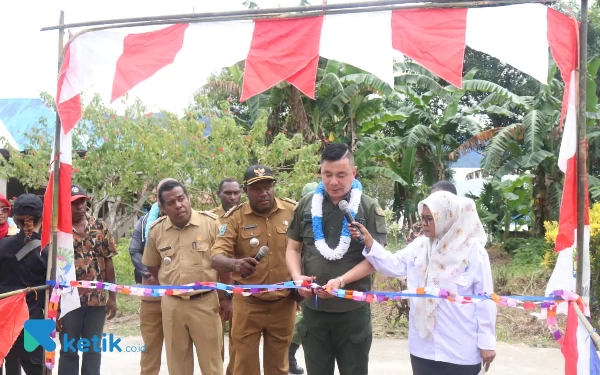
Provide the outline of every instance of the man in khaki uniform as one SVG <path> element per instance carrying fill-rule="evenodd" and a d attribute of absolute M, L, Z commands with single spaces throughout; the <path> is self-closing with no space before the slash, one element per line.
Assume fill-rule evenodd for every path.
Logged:
<path fill-rule="evenodd" d="M 235 207 L 225 214 L 219 229 L 219 235 L 212 249 L 212 266 L 219 271 L 233 272 L 232 277 L 237 284 L 273 284 L 291 280 L 285 261 L 286 237 L 287 228 L 292 217 L 296 202 L 288 200 L 281 200 L 274 197 L 275 178 L 267 166 L 255 165 L 247 169 L 244 178 L 244 189 L 249 201 Z M 296 302 L 289 297 L 290 291 L 288 289 L 258 294 L 247 297 L 237 294 L 233 296 L 235 308 L 233 315 L 233 327 L 232 336 L 235 353 L 234 374 L 260 375 L 259 346 L 261 335 L 264 339 L 263 357 L 264 375 L 288 375 L 288 350 L 294 330 Z M 258 263 L 254 258 L 262 246 L 268 246 L 271 252 Z"/>
<path fill-rule="evenodd" d="M 179 181 L 168 181 L 163 184 L 157 193 L 160 203 L 166 215 L 157 220 L 150 228 L 147 248 L 143 255 L 143 261 L 151 275 L 163 285 L 181 285 L 196 282 L 217 282 L 217 273 L 210 265 L 210 249 L 214 243 L 218 230 L 217 216 L 208 212 L 192 211 L 187 191 Z M 180 295 L 165 295 L 161 302 L 168 370 L 171 375 L 192 375 L 194 365 L 192 343 L 196 348 L 199 365 L 203 375 L 223 375 L 223 362 L 220 355 L 222 343 L 222 333 L 220 328 L 219 303 L 216 291 L 197 290 Z M 226 272 L 223 279 L 229 278 Z"/>
<path fill-rule="evenodd" d="M 218 196 L 222 204 L 209 211 L 219 216 L 219 222 L 230 209 L 239 204 L 241 197 L 241 188 L 239 183 L 233 178 L 226 178 L 219 183 Z M 224 319 L 222 318 L 223 336 L 225 336 L 226 322 L 229 322 L 229 361 L 225 375 L 233 375 L 234 373 L 235 353 L 231 337 L 232 327 L 232 318 Z M 219 292 L 219 301 L 222 302 L 224 298 L 232 299 L 230 294 Z M 221 351 L 221 355 L 224 361 L 224 344 Z"/>
<path fill-rule="evenodd" d="M 141 353 L 140 360 L 140 375 L 159 375 L 161 364 L 161 357 L 164 338 L 162 324 L 161 297 L 153 297 L 145 296 L 141 298 L 139 317 L 140 319 L 140 330 L 145 347 L 145 351 Z M 143 253 L 146 246 L 149 227 L 160 216 L 162 211 L 158 202 L 154 202 L 150 211 L 141 217 L 135 225 L 129 247 L 129 251 L 132 263 L 134 266 L 136 283 L 141 283 L 144 285 L 159 285 L 158 281 L 148 272 L 147 268 L 142 262 Z M 158 191 L 164 182 L 175 179 L 167 178 L 160 181 L 157 185 L 156 191 Z"/>

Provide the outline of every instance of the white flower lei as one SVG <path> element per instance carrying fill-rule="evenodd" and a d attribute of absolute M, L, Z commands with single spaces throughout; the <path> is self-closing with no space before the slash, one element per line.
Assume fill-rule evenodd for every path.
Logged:
<path fill-rule="evenodd" d="M 323 208 L 324 194 L 325 190 L 322 182 L 320 182 L 316 189 L 312 198 L 312 205 L 311 209 L 312 219 L 312 224 L 315 242 L 315 246 L 324 258 L 331 260 L 337 260 L 342 259 L 345 254 L 348 250 L 350 245 L 351 239 L 350 233 L 348 229 L 348 223 L 345 217 L 343 222 L 342 231 L 338 245 L 335 249 L 331 249 L 326 243 L 323 231 Z M 352 184 L 350 196 L 349 207 L 354 217 L 358 211 L 362 194 L 362 186 L 360 182 L 355 179 Z"/>

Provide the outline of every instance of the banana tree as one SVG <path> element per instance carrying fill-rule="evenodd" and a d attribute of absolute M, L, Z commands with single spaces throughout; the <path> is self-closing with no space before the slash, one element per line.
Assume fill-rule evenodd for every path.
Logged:
<path fill-rule="evenodd" d="M 377 164 L 376 170 L 384 176 L 396 178 L 396 193 L 394 205 L 397 214 L 403 213 L 406 218 L 413 216 L 420 190 L 414 185 L 421 184 L 430 186 L 439 180 L 451 178 L 451 172 L 447 165 L 451 162 L 450 154 L 464 140 L 482 131 L 484 125 L 481 121 L 481 114 L 492 113 L 508 116 L 514 115 L 505 104 L 520 98 L 505 89 L 490 82 L 474 79 L 476 71 L 471 71 L 465 75 L 461 89 L 443 83 L 427 70 L 411 62 L 402 62 L 395 65 L 396 73 L 395 90 L 401 99 L 396 101 L 385 100 L 386 113 L 375 115 L 365 121 L 365 125 L 378 129 L 377 133 L 361 141 L 355 156 L 359 165 Z M 462 102 L 462 98 L 471 92 L 488 92 L 487 100 L 465 106 Z"/>

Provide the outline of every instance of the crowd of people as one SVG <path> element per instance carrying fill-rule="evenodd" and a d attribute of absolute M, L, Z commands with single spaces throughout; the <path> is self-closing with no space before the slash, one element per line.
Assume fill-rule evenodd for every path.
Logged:
<path fill-rule="evenodd" d="M 247 168 L 241 184 L 231 177 L 220 182 L 218 193 L 221 205 L 208 212 L 193 210 L 185 184 L 170 178 L 161 181 L 156 188 L 157 202 L 135 225 L 129 250 L 137 282 L 144 285 L 180 285 L 201 281 L 240 285 L 270 285 L 292 280 L 305 281 L 324 287 L 273 290 L 246 296 L 211 290 L 195 290 L 182 294 L 141 297 L 140 328 L 145 347 L 140 360 L 140 374 L 159 374 L 164 346 L 169 374 L 194 374 L 194 350 L 203 375 L 261 375 L 260 344 L 262 339 L 262 374 L 275 375 L 304 373 L 294 355 L 302 345 L 308 375 L 333 375 L 336 363 L 341 375 L 367 375 L 372 336 L 370 303 L 335 297 L 329 290 L 342 289 L 370 292 L 373 272 L 378 271 L 390 277 L 406 277 L 409 288 L 434 287 L 465 295 L 492 292 L 493 287 L 489 259 L 485 248 L 486 236 L 472 200 L 457 196 L 450 182 L 438 183 L 418 207 L 422 226 L 405 249 L 392 253 L 385 249 L 387 232 L 384 212 L 375 199 L 363 194 L 352 153 L 345 144 L 329 144 L 321 154 L 321 183 L 306 184 L 299 202 L 275 196 L 276 177 L 268 166 L 254 165 Z M 495 356 L 495 305 L 491 300 L 464 306 L 436 298 L 414 298 L 410 300 L 409 349 L 413 374 L 478 374 L 488 368 Z M 0 236 L 11 211 L 21 232 L 0 240 L 0 293 L 45 284 L 48 250 L 40 248 L 42 202 L 36 196 L 25 194 L 17 198 L 13 206 L 0 196 Z M 113 258 L 118 251 L 105 223 L 87 213 L 88 194 L 79 186 L 73 184 L 71 196 L 76 280 L 116 282 Z M 101 336 L 106 321 L 116 315 L 116 295 L 111 292 L 79 288 L 81 307 L 58 319 L 57 330 L 74 339 Z M 64 351 L 65 344 L 62 338 L 57 374 L 100 374 L 101 352 L 82 352 L 81 366 L 78 352 Z M 43 366 L 42 350 L 29 353 L 23 349 L 23 331 L 6 358 L 7 375 L 40 373 Z M 43 299 L 28 293 L 27 300 L 31 317 L 43 317 Z M 224 336 L 229 329 L 229 364 L 224 366 Z M 242 204 L 242 191 L 248 199 Z"/>

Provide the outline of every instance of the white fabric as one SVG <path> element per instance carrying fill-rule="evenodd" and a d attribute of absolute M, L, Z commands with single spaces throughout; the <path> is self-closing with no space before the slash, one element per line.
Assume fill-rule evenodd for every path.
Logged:
<path fill-rule="evenodd" d="M 485 232 L 478 216 L 474 202 L 470 198 L 460 197 L 445 191 L 437 191 L 419 203 L 418 208 L 421 216 L 426 205 L 431 212 L 435 223 L 435 238 L 432 239 L 422 236 L 415 240 L 419 246 L 424 247 L 427 251 L 420 252 L 415 262 L 424 281 L 423 287 L 434 287 L 449 290 L 463 273 L 470 267 L 468 253 L 473 243 L 484 246 L 487 240 Z M 414 308 L 418 319 L 414 322 L 421 337 L 430 339 L 436 324 L 437 307 L 441 300 L 420 298 L 416 301 Z"/>
<path fill-rule="evenodd" d="M 65 282 L 76 281 L 76 275 L 74 261 L 74 256 L 73 237 L 72 233 L 66 233 L 59 231 L 57 235 L 57 243 L 58 247 L 57 260 L 57 271 L 56 278 L 57 282 Z M 63 317 L 70 312 L 80 307 L 80 298 L 77 288 L 71 287 L 69 288 L 61 289 L 60 310 L 60 314 L 59 319 Z"/>
<path fill-rule="evenodd" d="M 14 139 L 6 127 L 4 123 L 0 120 L 0 137 L 2 137 L 6 139 L 1 141 L 0 142 L 0 146 L 2 147 L 6 147 L 9 145 L 15 149 L 19 149 L 19 146 Z M 6 142 L 7 144 L 4 143 Z"/>
<path fill-rule="evenodd" d="M 437 321 L 431 340 L 420 336 L 416 328 L 417 313 L 414 307 L 415 300 L 422 300 L 426 298 L 410 298 L 411 307 L 409 315 L 409 330 L 408 347 L 411 354 L 420 358 L 462 365 L 473 365 L 481 363 L 480 350 L 495 350 L 496 337 L 495 339 L 496 305 L 491 299 L 471 304 L 461 304 L 441 299 L 437 309 Z M 385 250 L 377 241 L 367 253 L 366 249 L 363 254 L 376 270 L 390 277 L 407 276 L 407 283 L 409 291 L 423 286 L 424 280 L 416 263 L 420 255 L 425 249 L 424 242 L 415 240 L 404 249 L 393 254 Z M 453 284 L 450 291 L 463 295 L 474 295 L 481 292 L 492 293 L 493 285 L 491 269 L 488 254 L 484 247 L 479 242 L 473 242 L 466 252 L 469 260 L 469 267 Z"/>
<path fill-rule="evenodd" d="M 66 74 L 60 97 L 60 103 L 64 102 L 81 93 L 87 94 L 91 98 L 95 93 L 99 94 L 105 104 L 109 104 L 116 66 L 116 62 L 123 51 L 123 42 L 125 37 L 131 30 L 105 30 L 101 31 L 89 32 L 76 37 L 71 43 L 69 69 Z M 139 28 L 134 32 L 143 32 Z"/>
<path fill-rule="evenodd" d="M 129 91 L 130 102 L 138 96 L 150 111 L 164 110 L 175 113 L 181 113 L 193 99 L 193 94 L 207 82 L 211 74 L 219 74 L 222 69 L 229 67 L 247 58 L 254 31 L 254 21 L 231 21 L 229 22 L 215 22 L 190 24 L 186 30 L 183 45 L 172 64 L 168 65 L 157 72 L 149 79 L 145 80 Z"/>
<path fill-rule="evenodd" d="M 391 11 L 334 15 L 325 16 L 322 28 L 319 53 L 323 57 L 350 64 L 374 75 L 388 83 L 392 88 L 394 87 L 393 66 L 394 51 L 392 47 L 392 30 L 391 25 L 392 15 Z"/>
<path fill-rule="evenodd" d="M 530 75 L 544 84 L 546 84 L 548 76 L 549 54 L 549 44 L 547 38 L 547 7 L 541 4 L 519 4 L 507 6 L 478 8 L 469 8 L 467 15 L 466 43 L 469 47 L 488 54 Z"/>
<path fill-rule="evenodd" d="M 567 111 L 564 124 L 563 133 L 559 154 L 558 163 L 560 170 L 565 174 L 567 170 L 567 162 L 571 157 L 576 157 L 577 141 L 577 109 L 576 105 L 577 99 L 577 83 L 575 71 L 571 72 L 567 107 Z"/>

